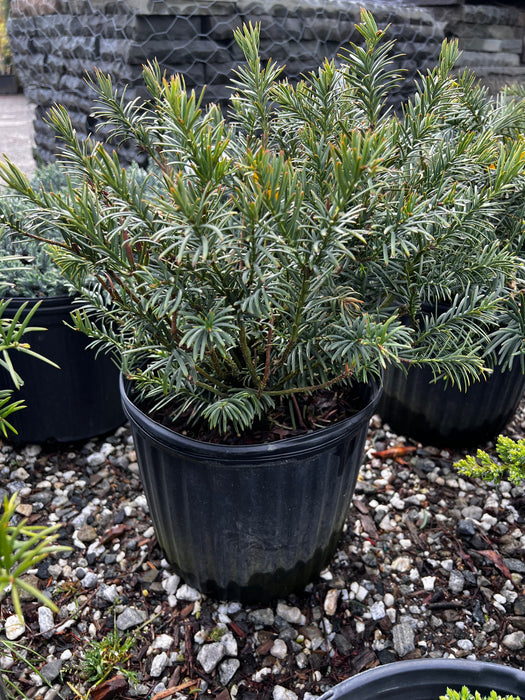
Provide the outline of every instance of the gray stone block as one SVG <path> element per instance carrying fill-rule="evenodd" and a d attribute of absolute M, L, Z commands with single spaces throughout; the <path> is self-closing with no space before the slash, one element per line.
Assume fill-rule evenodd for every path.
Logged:
<path fill-rule="evenodd" d="M 459 58 L 457 65 L 461 67 L 471 66 L 472 67 L 492 65 L 500 67 L 507 66 L 516 66 L 520 65 L 520 55 L 513 53 L 508 53 L 504 52 L 498 53 L 492 53 L 468 51 L 463 51 Z"/>
<path fill-rule="evenodd" d="M 138 43 L 151 41 L 154 37 L 172 40 L 188 39 L 194 37 L 198 37 L 202 31 L 202 18 L 199 16 L 192 17 L 178 16 L 136 16 L 132 31 L 128 36 Z"/>
<path fill-rule="evenodd" d="M 478 24 L 463 22 L 454 23 L 453 30 L 454 36 L 458 37 L 473 38 L 471 37 L 482 38 L 507 39 L 522 39 L 524 32 L 523 27 L 514 25 Z"/>
<path fill-rule="evenodd" d="M 468 38 L 459 37 L 459 44 L 460 48 L 465 51 L 496 53 L 516 53 L 521 54 L 523 47 L 523 39 L 503 39 L 474 37 Z"/>

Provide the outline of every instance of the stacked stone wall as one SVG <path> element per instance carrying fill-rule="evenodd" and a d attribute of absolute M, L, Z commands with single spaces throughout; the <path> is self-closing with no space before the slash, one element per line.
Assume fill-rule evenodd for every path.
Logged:
<path fill-rule="evenodd" d="M 494 93 L 498 91 L 505 85 L 525 82 L 525 9 L 520 9 L 520 3 L 512 4 L 497 3 L 480 5 L 474 4 L 466 4 L 462 6 L 444 7 L 435 7 L 430 10 L 436 21 L 442 25 L 445 38 L 457 38 L 462 53 L 459 63 L 460 67 L 472 69 Z"/>
<path fill-rule="evenodd" d="M 12 0 L 9 28 L 16 68 L 28 99 L 36 105 L 35 132 L 36 150 L 43 160 L 50 160 L 57 147 L 52 132 L 45 122 L 45 114 L 54 103 L 63 104 L 71 114 L 75 128 L 82 135 L 88 135 L 94 128 L 92 96 L 85 82 L 86 75 L 92 75 L 95 67 L 112 75 L 116 85 L 128 85 L 127 98 L 143 97 L 142 64 L 155 57 L 167 73 L 183 73 L 188 87 L 206 87 L 207 100 L 223 101 L 227 96 L 233 70 L 242 56 L 233 39 L 233 29 L 248 21 L 261 23 L 261 54 L 286 66 L 285 73 L 291 80 L 318 66 L 326 56 L 335 57 L 341 46 L 360 39 L 355 27 L 362 5 L 371 10 L 380 26 L 390 23 L 390 35 L 397 40 L 397 51 L 404 55 L 397 60 L 397 66 L 406 69 L 405 93 L 410 91 L 413 78 L 436 60 L 444 36 L 458 36 L 463 52 L 462 64 L 474 66 L 494 89 L 507 81 L 521 79 L 525 70 L 523 39 L 525 28 L 525 11 L 515 7 L 477 6 L 416 7 L 414 3 L 335 0 L 209 0 L 202 2 L 186 0 Z"/>

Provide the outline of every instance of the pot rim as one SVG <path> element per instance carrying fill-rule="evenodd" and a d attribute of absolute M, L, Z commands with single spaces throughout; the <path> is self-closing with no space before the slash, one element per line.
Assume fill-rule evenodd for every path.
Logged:
<path fill-rule="evenodd" d="M 256 459 L 274 459 L 278 456 L 297 456 L 301 454 L 324 450 L 328 446 L 346 436 L 350 432 L 357 432 L 364 422 L 370 421 L 378 402 L 383 386 L 377 381 L 371 381 L 364 387 L 369 387 L 369 395 L 364 400 L 364 405 L 358 412 L 346 419 L 310 433 L 271 442 L 248 445 L 228 445 L 201 441 L 181 434 L 153 420 L 138 407 L 128 396 L 127 389 L 132 382 L 120 373 L 119 383 L 122 402 L 125 414 L 142 432 L 159 445 L 173 450 L 179 447 L 187 454 L 192 454 L 201 459 L 215 459 L 220 460 L 229 459 L 246 461 Z"/>
<path fill-rule="evenodd" d="M 36 303 L 41 302 L 37 313 L 49 311 L 54 312 L 63 310 L 69 312 L 76 308 L 82 301 L 80 297 L 75 297 L 67 295 L 55 295 L 57 296 L 39 297 L 26 297 L 20 296 L 6 297 L 2 297 L 2 301 L 8 301 L 7 314 L 11 310 L 18 310 L 26 302 L 28 310 L 33 307 Z"/>
<path fill-rule="evenodd" d="M 408 674 L 413 677 L 426 675 L 431 672 L 443 677 L 443 680 L 451 685 L 468 685 L 477 682 L 482 682 L 484 686 L 493 685 L 494 676 L 500 676 L 514 679 L 517 689 L 520 684 L 525 692 L 525 671 L 506 665 L 483 661 L 449 658 L 440 658 L 432 659 L 425 658 L 417 659 L 396 661 L 361 672 L 342 682 L 322 695 L 320 700 L 336 700 L 342 697 L 342 693 L 362 691 L 363 683 L 372 684 L 387 680 L 391 681 L 398 676 L 402 677 Z M 515 693 L 516 690 L 506 690 L 495 687 L 496 692 Z M 469 674 L 469 678 L 464 681 L 460 677 L 464 674 Z M 410 679 L 405 679 L 404 685 L 410 685 Z M 453 673 L 455 677 L 446 678 Z M 477 690 L 475 686 L 469 690 Z"/>

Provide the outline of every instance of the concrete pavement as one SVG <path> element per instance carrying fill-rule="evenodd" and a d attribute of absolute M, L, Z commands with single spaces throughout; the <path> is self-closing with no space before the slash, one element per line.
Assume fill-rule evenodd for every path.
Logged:
<path fill-rule="evenodd" d="M 22 93 L 14 95 L 0 95 L 0 156 L 6 155 L 11 160 L 27 175 L 31 176 L 35 170 L 35 162 L 32 154 L 33 144 L 33 118 L 34 108 L 28 102 Z"/>

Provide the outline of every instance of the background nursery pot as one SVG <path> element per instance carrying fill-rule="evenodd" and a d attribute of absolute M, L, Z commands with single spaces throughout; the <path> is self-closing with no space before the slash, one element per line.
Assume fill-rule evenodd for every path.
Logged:
<path fill-rule="evenodd" d="M 82 440 L 111 431 L 124 422 L 118 388 L 118 370 L 108 355 L 100 354 L 96 357 L 94 351 L 87 348 L 89 340 L 85 335 L 65 325 L 70 319 L 70 313 L 76 306 L 70 297 L 61 296 L 42 299 L 39 307 L 32 320 L 32 325 L 42 327 L 48 330 L 31 332 L 28 338 L 32 349 L 55 362 L 60 370 L 29 355 L 19 353 L 11 359 L 15 369 L 25 380 L 16 397 L 24 400 L 28 407 L 12 416 L 11 422 L 19 435 L 9 434 L 9 440 L 39 443 L 51 441 L 65 442 Z M 28 301 L 22 298 L 12 298 L 5 313 L 6 318 L 12 317 L 21 304 Z M 6 371 L 2 370 L 2 386 L 9 386 L 10 382 Z M 39 299 L 29 299 L 29 309 Z"/>
<path fill-rule="evenodd" d="M 484 443 L 502 431 L 516 411 L 525 387 L 525 379 L 519 362 L 515 362 L 511 370 L 504 371 L 497 366 L 487 379 L 475 381 L 465 390 L 441 381 L 432 383 L 432 371 L 426 367 L 411 367 L 406 374 L 402 370 L 392 366 L 384 374 L 383 393 L 379 407 L 379 412 L 384 421 L 388 423 L 394 431 L 425 443 L 439 446 L 466 447 Z"/>
<path fill-rule="evenodd" d="M 440 696 L 445 694 L 447 689 L 461 690 L 462 686 L 467 686 L 471 692 L 477 690 L 483 695 L 488 695 L 492 689 L 501 695 L 511 694 L 523 697 L 525 693 L 525 672 L 517 669 L 493 663 L 452 659 L 423 659 L 397 662 L 377 667 L 359 674 L 341 683 L 323 695 L 321 700 L 355 700 L 405 700 L 409 697 L 419 700 L 438 700 Z"/>
<path fill-rule="evenodd" d="M 375 409 L 379 395 L 378 385 L 363 386 L 362 396 L 364 407 L 352 417 L 326 428 L 306 435 L 260 445 L 224 445 L 201 442 L 174 432 L 151 420 L 131 401 L 127 392 L 129 384 L 121 379 L 121 392 L 125 412 L 131 424 L 141 475 L 158 540 L 167 557 L 189 584 L 214 597 L 261 602 L 302 588 L 326 566 L 334 551 L 349 507 L 362 458 L 369 420 Z"/>

